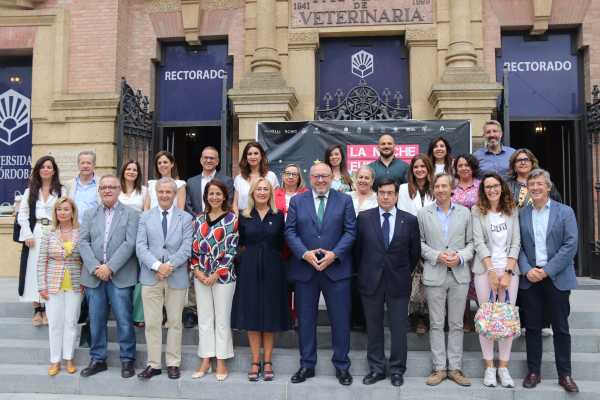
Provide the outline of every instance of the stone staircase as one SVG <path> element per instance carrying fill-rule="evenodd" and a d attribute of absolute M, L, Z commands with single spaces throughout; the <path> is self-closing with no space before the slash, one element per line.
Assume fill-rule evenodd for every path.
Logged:
<path fill-rule="evenodd" d="M 120 377 L 119 348 L 117 342 L 116 322 L 109 320 L 108 371 L 88 378 L 68 374 L 64 367 L 58 375 L 52 377 L 47 375 L 49 364 L 48 326 L 34 327 L 31 323 L 31 305 L 1 296 L 0 301 L 0 399 L 4 398 L 1 393 L 41 393 L 158 398 L 245 399 L 375 399 L 379 398 L 420 399 L 438 398 L 485 399 L 515 399 L 536 398 L 553 399 L 572 398 L 557 384 L 551 336 L 543 338 L 542 384 L 535 390 L 524 390 L 520 384 L 527 372 L 524 336 L 514 341 L 509 368 L 517 386 L 513 389 L 487 388 L 481 384 L 485 368 L 480 349 L 478 335 L 473 332 L 464 335 L 463 371 L 473 382 L 468 389 L 447 380 L 437 387 L 426 386 L 425 380 L 432 368 L 428 334 L 420 335 L 409 331 L 408 368 L 404 385 L 399 388 L 391 386 L 389 379 L 370 386 L 362 385 L 362 377 L 370 371 L 366 358 L 367 332 L 352 332 L 350 357 L 352 361 L 351 372 L 355 379 L 351 386 L 345 387 L 338 384 L 332 364 L 331 333 L 326 312 L 322 309 L 319 316 L 317 376 L 302 384 L 291 384 L 290 377 L 299 368 L 298 337 L 295 331 L 277 333 L 272 360 L 277 378 L 271 382 L 248 382 L 246 374 L 252 361 L 246 332 L 234 331 L 235 356 L 227 362 L 229 376 L 224 382 L 217 382 L 214 373 L 193 381 L 190 376 L 199 366 L 197 329 L 184 329 L 181 366 L 182 376 L 177 380 L 168 380 L 166 373 L 145 382 L 137 378 L 124 379 Z M 600 290 L 572 291 L 570 324 L 571 328 L 573 377 L 581 389 L 578 399 L 600 399 L 600 309 L 596 307 L 600 302 Z M 143 328 L 136 328 L 137 344 L 136 373 L 146 366 L 147 354 Z M 80 370 L 89 363 L 89 349 L 77 348 L 73 359 Z M 390 334 L 386 329 L 386 350 L 390 345 Z M 166 330 L 163 330 L 163 344 L 166 339 Z"/>

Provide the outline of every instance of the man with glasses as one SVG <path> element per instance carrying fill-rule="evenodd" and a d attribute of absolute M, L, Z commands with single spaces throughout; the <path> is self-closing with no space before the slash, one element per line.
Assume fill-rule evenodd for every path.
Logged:
<path fill-rule="evenodd" d="M 518 260 L 518 264 L 523 277 L 519 284 L 519 294 L 523 311 L 526 315 L 526 341 L 528 373 L 523 382 L 523 388 L 533 389 L 541 382 L 542 334 L 544 307 L 548 306 L 551 311 L 549 315 L 554 335 L 554 356 L 558 377 L 558 382 L 567 392 L 576 393 L 579 389 L 571 377 L 571 339 L 569 331 L 568 317 L 570 312 L 570 291 L 578 287 L 574 266 L 574 258 L 577 252 L 578 240 L 577 222 L 574 212 L 570 207 L 552 200 L 548 197 L 552 187 L 549 173 L 542 169 L 533 169 L 527 177 L 527 187 L 533 203 L 520 209 L 519 217 L 522 245 Z"/>
<path fill-rule="evenodd" d="M 419 261 L 421 250 L 419 227 L 417 217 L 396 208 L 399 185 L 392 179 L 381 179 L 377 186 L 377 195 L 378 207 L 359 213 L 357 221 L 357 240 L 354 249 L 354 259 L 358 265 L 358 290 L 362 297 L 362 302 L 365 312 L 368 340 L 367 358 L 371 369 L 370 373 L 364 377 L 363 383 L 369 385 L 386 378 L 386 362 L 384 350 L 384 307 L 387 307 L 391 339 L 389 367 L 392 385 L 401 386 L 404 382 L 403 376 L 406 370 L 407 354 L 407 318 L 409 299 L 412 288 L 412 273 Z"/>
<path fill-rule="evenodd" d="M 100 195 L 98 191 L 98 186 L 99 182 L 97 177 L 94 172 L 96 165 L 96 154 L 90 151 L 82 151 L 78 156 L 78 161 L 77 166 L 80 173 L 74 178 L 66 182 L 65 187 L 68 197 L 74 200 L 77 206 L 79 223 L 81 224 L 86 210 L 95 207 L 101 202 Z"/>
<path fill-rule="evenodd" d="M 501 142 L 503 133 L 500 123 L 494 120 L 489 120 L 484 123 L 483 130 L 483 135 L 486 145 L 472 154 L 479 160 L 480 168 L 480 177 L 486 172 L 496 172 L 508 181 L 507 174 L 510 164 L 509 159 L 515 151 L 515 149 L 507 146 L 503 146 Z"/>
<path fill-rule="evenodd" d="M 300 368 L 292 377 L 292 383 L 300 383 L 315 375 L 315 368 L 317 360 L 316 328 L 320 293 L 324 296 L 331 324 L 333 352 L 332 362 L 336 369 L 336 376 L 341 385 L 349 385 L 353 382 L 349 370 L 351 363 L 348 354 L 350 349 L 351 279 L 353 272 L 353 264 L 351 254 L 352 247 L 356 239 L 356 218 L 351 196 L 330 189 L 333 178 L 332 170 L 327 164 L 319 163 L 310 168 L 309 178 L 312 190 L 293 196 L 290 201 L 284 236 L 293 254 L 289 275 L 296 280 L 295 285 L 296 303 L 298 307 Z"/>
<path fill-rule="evenodd" d="M 214 147 L 208 146 L 203 151 L 200 160 L 203 170 L 201 174 L 188 179 L 186 186 L 186 203 L 185 210 L 191 215 L 193 220 L 204 211 L 203 195 L 206 184 L 212 179 L 215 178 L 222 180 L 227 185 L 229 192 L 229 203 L 233 203 L 234 187 L 232 178 L 216 171 L 216 168 L 219 164 L 219 156 L 218 152 Z M 192 328 L 196 326 L 198 322 L 196 299 L 194 285 L 194 280 L 192 275 L 188 294 L 188 313 L 182 325 L 186 328 Z"/>
<path fill-rule="evenodd" d="M 122 364 L 121 377 L 132 377 L 135 373 L 133 365 L 136 358 L 136 341 L 133 317 L 133 287 L 138 283 L 139 263 L 135 253 L 136 239 L 139 217 L 138 211 L 119 202 L 118 197 L 121 192 L 118 178 L 111 174 L 105 174 L 99 181 L 99 190 L 102 203 L 95 207 L 88 209 L 84 214 L 79 237 L 78 244 L 83 263 L 80 282 L 85 288 L 85 292 L 89 307 L 91 342 L 90 351 L 91 361 L 88 367 L 81 371 L 81 376 L 87 377 L 107 369 L 107 320 L 109 309 L 112 309 L 117 324 L 118 340 L 120 348 L 120 360 Z"/>
<path fill-rule="evenodd" d="M 463 344 L 463 315 L 471 277 L 468 262 L 474 255 L 471 212 L 465 207 L 452 203 L 452 192 L 456 185 L 454 178 L 444 172 L 435 175 L 432 182 L 434 195 L 436 202 L 419 210 L 417 215 L 420 229 L 421 255 L 424 259 L 423 281 L 428 302 L 431 326 L 430 331 L 430 342 L 434 370 L 427 380 L 428 385 L 437 385 L 447 378 L 462 386 L 470 386 L 470 382 L 461 371 Z M 448 357 L 446 357 L 446 350 L 444 329 L 446 309 L 446 301 L 448 305 Z"/>

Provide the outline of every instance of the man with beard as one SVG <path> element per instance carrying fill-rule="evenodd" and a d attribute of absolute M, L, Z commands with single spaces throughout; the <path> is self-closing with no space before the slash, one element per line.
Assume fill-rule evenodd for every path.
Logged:
<path fill-rule="evenodd" d="M 486 145 L 472 154 L 478 159 L 481 173 L 480 176 L 487 172 L 496 172 L 502 176 L 508 182 L 507 173 L 509 166 L 509 159 L 515 151 L 515 149 L 501 144 L 501 140 L 503 133 L 500 123 L 494 120 L 489 120 L 484 123 L 483 130 L 483 135 Z"/>
<path fill-rule="evenodd" d="M 379 143 L 378 145 L 380 156 L 378 160 L 367 165 L 372 168 L 376 173 L 375 180 L 373 184 L 373 188 L 377 188 L 378 180 L 385 179 L 393 179 L 399 186 L 405 183 L 408 183 L 408 176 L 409 164 L 394 157 L 395 149 L 395 143 L 393 138 L 389 135 L 384 135 L 379 139 Z"/>

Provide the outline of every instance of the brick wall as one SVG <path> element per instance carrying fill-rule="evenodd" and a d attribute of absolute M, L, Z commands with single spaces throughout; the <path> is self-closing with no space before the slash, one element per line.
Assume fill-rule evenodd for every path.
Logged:
<path fill-rule="evenodd" d="M 35 38 L 37 31 L 37 26 L 24 26 L 22 27 L 0 27 L 0 55 L 5 56 L 9 56 L 22 55 L 26 54 L 31 55 Z"/>

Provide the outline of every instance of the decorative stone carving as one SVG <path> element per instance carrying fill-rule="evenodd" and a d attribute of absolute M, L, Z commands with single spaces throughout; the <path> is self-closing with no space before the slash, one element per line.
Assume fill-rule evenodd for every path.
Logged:
<path fill-rule="evenodd" d="M 46 0 L 0 0 L 0 9 L 26 10 L 30 10 L 34 9 L 36 3 L 41 3 Z"/>
<path fill-rule="evenodd" d="M 200 45 L 201 41 L 199 38 L 199 32 L 201 12 L 200 8 L 203 1 L 199 0 L 180 0 L 182 12 L 182 19 L 186 42 L 190 45 Z"/>
<path fill-rule="evenodd" d="M 182 11 L 180 0 L 149 0 L 149 6 L 148 11 L 150 14 L 155 13 L 160 13 L 177 12 Z"/>
<path fill-rule="evenodd" d="M 319 39 L 318 30 L 314 29 L 315 30 L 289 31 L 288 36 L 288 46 L 290 50 L 308 50 L 313 49 L 315 52 L 319 45 Z"/>
<path fill-rule="evenodd" d="M 406 40 L 437 40 L 437 31 L 434 27 L 433 29 L 429 28 L 415 28 L 413 29 L 407 29 L 406 34 Z"/>
<path fill-rule="evenodd" d="M 213 10 L 217 10 L 238 9 L 238 0 L 203 0 L 201 7 L 201 10 L 205 10 L 208 11 Z"/>

